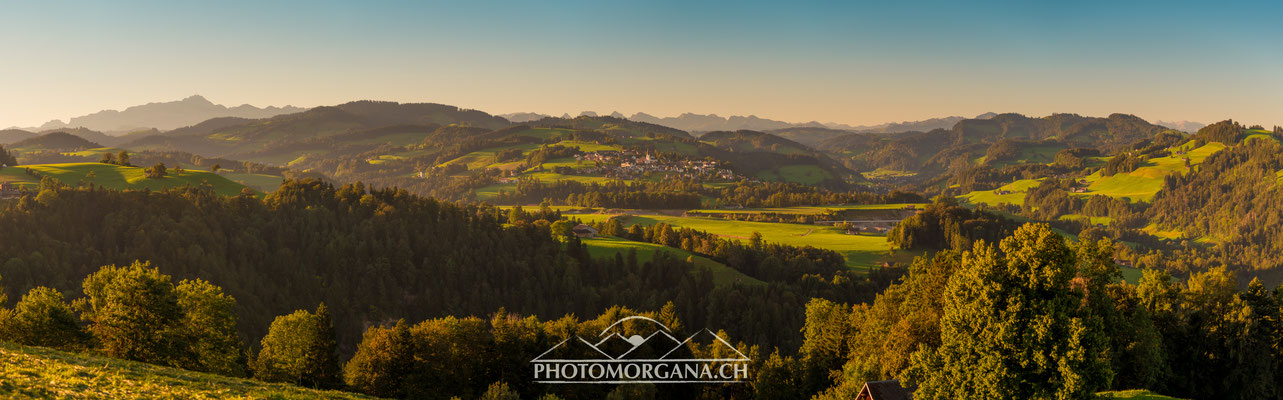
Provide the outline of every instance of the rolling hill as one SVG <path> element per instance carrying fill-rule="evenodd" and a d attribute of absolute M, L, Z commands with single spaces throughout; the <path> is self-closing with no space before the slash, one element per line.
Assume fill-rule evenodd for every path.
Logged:
<path fill-rule="evenodd" d="M 0 182 L 7 182 L 28 189 L 37 189 L 43 176 L 51 177 L 67 185 L 76 186 L 83 182 L 117 190 L 159 190 L 189 186 L 210 185 L 217 194 L 228 196 L 239 195 L 245 186 L 232 181 L 225 177 L 212 172 L 189 170 L 178 173 L 171 168 L 167 176 L 160 179 L 145 178 L 144 168 L 97 163 L 71 163 L 67 164 L 47 164 L 25 165 L 0 169 Z"/>
<path fill-rule="evenodd" d="M 20 153 L 43 150 L 74 150 L 103 147 L 102 145 L 90 141 L 78 136 L 64 132 L 53 132 L 19 141 L 10 145 L 9 148 Z"/>

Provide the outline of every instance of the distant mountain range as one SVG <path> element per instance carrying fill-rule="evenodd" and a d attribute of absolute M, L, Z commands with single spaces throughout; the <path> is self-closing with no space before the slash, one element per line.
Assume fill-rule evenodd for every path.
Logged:
<path fill-rule="evenodd" d="M 637 113 L 627 117 L 618 112 L 611 112 L 609 116 L 670 127 L 694 133 L 718 131 L 735 131 L 742 130 L 765 131 L 781 130 L 793 128 L 823 128 L 862 133 L 883 133 L 917 131 L 929 131 L 933 129 L 948 129 L 958 122 L 968 118 L 959 116 L 936 118 L 919 121 L 909 121 L 857 126 L 833 123 L 822 123 L 815 121 L 800 123 L 788 122 L 761 118 L 754 115 L 722 117 L 714 114 L 705 115 L 690 113 L 685 113 L 675 117 L 658 117 L 644 113 Z M 527 122 L 552 117 L 544 114 L 523 112 L 498 115 L 515 123 Z M 997 114 L 985 112 L 974 119 L 987 119 Z M 591 111 L 583 111 L 580 116 L 597 117 L 598 113 Z M 570 114 L 564 114 L 561 118 L 570 118 Z"/>
<path fill-rule="evenodd" d="M 1193 133 L 1206 126 L 1206 124 L 1192 121 L 1160 121 L 1154 121 L 1155 124 L 1169 128 L 1186 132 Z"/>
<path fill-rule="evenodd" d="M 81 127 L 110 134 L 118 135 L 140 130 L 155 129 L 163 131 L 194 125 L 213 118 L 224 117 L 234 117 L 256 119 L 267 118 L 279 115 L 301 112 L 308 109 L 290 106 L 258 108 L 247 104 L 233 107 L 215 104 L 201 96 L 195 95 L 178 101 L 151 103 L 127 108 L 123 111 L 107 110 L 72 118 L 67 123 L 60 120 L 50 121 L 39 127 L 27 129 L 34 131 L 46 131 Z"/>

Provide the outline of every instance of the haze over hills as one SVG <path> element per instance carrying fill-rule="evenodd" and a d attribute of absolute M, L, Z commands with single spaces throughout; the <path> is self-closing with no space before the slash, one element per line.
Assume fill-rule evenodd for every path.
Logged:
<path fill-rule="evenodd" d="M 761 118 L 754 115 L 722 117 L 715 114 L 706 114 L 684 113 L 675 117 L 659 117 L 643 112 L 639 112 L 627 117 L 616 111 L 607 115 L 617 118 L 666 126 L 697 134 L 702 132 L 747 130 L 760 131 L 782 130 L 792 128 L 824 128 L 854 132 L 877 133 L 884 133 L 914 131 L 928 131 L 934 129 L 947 129 L 967 117 L 957 116 L 934 118 L 918 121 L 892 122 L 874 125 L 853 125 L 834 123 L 823 123 L 814 121 L 798 123 Z M 497 115 L 515 123 L 522 123 L 550 117 L 544 114 L 524 112 Z M 577 115 L 593 117 L 601 115 L 593 111 L 583 111 Z M 996 113 L 987 113 L 974 117 L 978 119 L 992 118 Z M 564 114 L 561 118 L 570 118 L 570 114 Z"/>
<path fill-rule="evenodd" d="M 1159 120 L 1154 122 L 1154 124 L 1190 133 L 1196 132 L 1207 125 L 1203 123 L 1192 121 L 1163 121 Z"/>
<path fill-rule="evenodd" d="M 178 101 L 151 103 L 127 108 L 123 111 L 107 110 L 72 118 L 67 123 L 60 120 L 50 121 L 33 130 L 46 131 L 60 129 L 81 127 L 114 134 L 121 134 L 131 131 L 152 128 L 160 130 L 170 130 L 199 123 L 208 119 L 220 117 L 267 118 L 279 115 L 305 111 L 306 108 L 287 106 L 281 107 L 271 106 L 260 108 L 246 104 L 230 107 L 213 103 L 198 94 Z"/>

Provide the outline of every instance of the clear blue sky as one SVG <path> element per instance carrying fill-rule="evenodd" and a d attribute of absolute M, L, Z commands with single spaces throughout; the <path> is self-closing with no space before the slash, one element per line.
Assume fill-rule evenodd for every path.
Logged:
<path fill-rule="evenodd" d="M 28 126 L 96 111 L 201 94 L 220 104 L 317 106 L 362 99 L 445 103 L 497 113 L 528 111 L 557 114 L 587 110 L 670 115 L 685 112 L 749 115 L 786 120 L 864 124 L 996 111 L 1043 115 L 1056 112 L 1102 115 L 1114 112 L 1134 113 L 1148 119 L 1213 121 L 1228 118 L 1269 125 L 1283 122 L 1283 1 L 1080 1 L 753 2 L 627 1 L 430 2 L 224 1 L 0 1 L 0 126 Z"/>

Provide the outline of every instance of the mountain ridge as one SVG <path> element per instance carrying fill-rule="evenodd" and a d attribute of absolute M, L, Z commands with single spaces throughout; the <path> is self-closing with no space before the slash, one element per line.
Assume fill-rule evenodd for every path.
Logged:
<path fill-rule="evenodd" d="M 160 130 L 170 130 L 192 125 L 214 118 L 223 117 L 236 117 L 257 119 L 274 117 L 278 115 L 301 112 L 308 109 L 286 105 L 282 107 L 270 106 L 260 108 L 247 104 L 230 107 L 213 103 L 200 95 L 193 95 L 181 100 L 166 102 L 154 102 L 128 107 L 123 110 L 108 109 L 68 119 L 65 123 L 59 118 L 48 122 L 39 127 L 30 129 L 43 131 L 81 127 L 109 133 L 122 134 L 134 130 L 153 128 Z"/>

